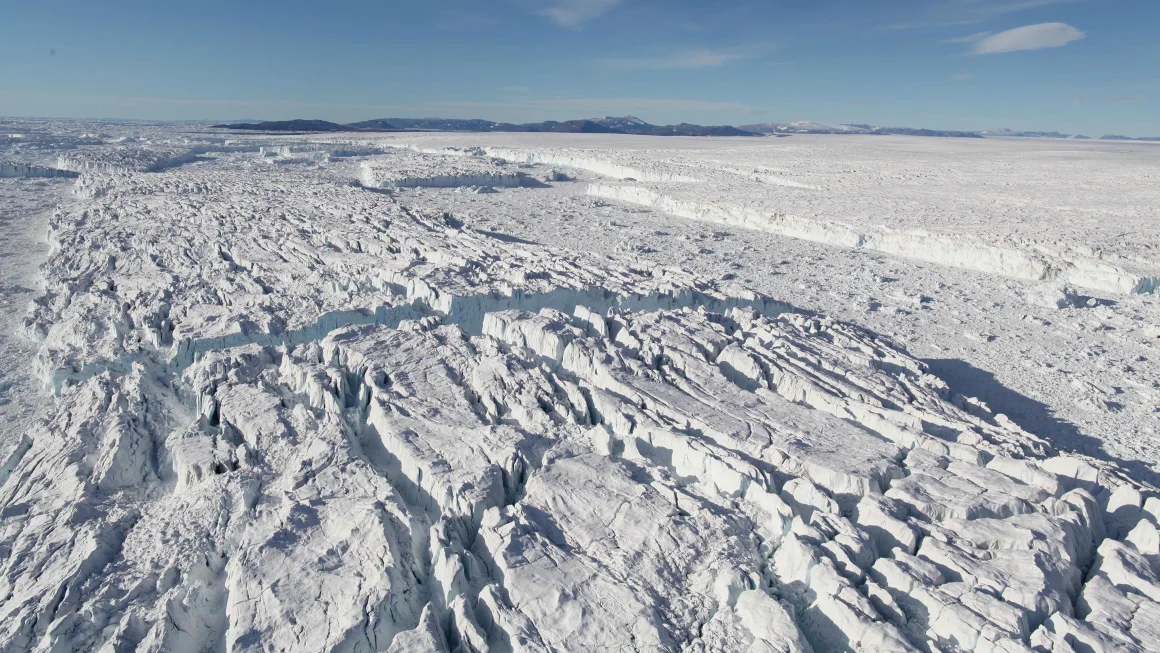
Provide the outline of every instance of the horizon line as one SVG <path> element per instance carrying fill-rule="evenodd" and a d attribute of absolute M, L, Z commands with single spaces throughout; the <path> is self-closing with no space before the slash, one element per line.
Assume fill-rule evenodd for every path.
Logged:
<path fill-rule="evenodd" d="M 780 125 L 791 125 L 801 123 L 811 123 L 825 127 L 867 125 L 873 128 L 902 129 L 923 129 L 934 131 L 985 134 L 990 131 L 1005 130 L 1015 133 L 1061 133 L 1066 137 L 1039 137 L 1060 140 L 1102 140 L 1111 137 L 1120 137 L 1143 142 L 1160 141 L 1160 135 L 1132 136 L 1121 133 L 1106 133 L 1099 136 L 1089 136 L 1085 134 L 1067 134 L 1058 130 L 1040 129 L 1011 130 L 1007 128 L 958 129 L 854 122 L 822 123 L 811 120 L 781 121 L 770 120 L 739 125 L 721 123 L 709 125 L 685 122 L 663 124 L 651 123 L 632 114 L 620 116 L 608 114 L 601 116 L 593 116 L 563 120 L 544 120 L 536 122 L 521 122 L 499 121 L 486 118 L 455 118 L 439 116 L 405 117 L 401 115 L 343 122 L 337 122 L 321 118 L 294 118 L 273 120 L 252 118 L 214 119 L 186 118 L 175 119 L 137 118 L 109 116 L 99 117 L 95 116 L 77 117 L 53 116 L 12 116 L 0 115 L 0 120 L 100 121 L 169 124 L 189 123 L 218 125 L 230 123 L 237 124 L 270 122 L 319 121 L 344 126 L 376 120 L 388 121 L 392 119 L 411 120 L 479 120 L 498 124 L 527 125 L 551 122 L 560 123 L 598 120 L 608 118 L 636 118 L 650 125 L 664 127 L 684 124 L 706 127 L 730 127 L 740 129 L 746 126 L 771 124 Z M 849 134 L 799 134 L 804 135 L 868 135 L 853 133 Z M 421 130 L 426 131 L 462 131 L 458 130 Z"/>

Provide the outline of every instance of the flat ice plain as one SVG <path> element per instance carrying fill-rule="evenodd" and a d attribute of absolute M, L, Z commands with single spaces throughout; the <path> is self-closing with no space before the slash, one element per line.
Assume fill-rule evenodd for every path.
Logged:
<path fill-rule="evenodd" d="M 1160 144 L 848 137 L 713 139 L 506 134 L 224 135 L 195 125 L 0 121 L 0 250 L 0 651 L 1076 651 L 1160 651 L 1160 301 Z"/>

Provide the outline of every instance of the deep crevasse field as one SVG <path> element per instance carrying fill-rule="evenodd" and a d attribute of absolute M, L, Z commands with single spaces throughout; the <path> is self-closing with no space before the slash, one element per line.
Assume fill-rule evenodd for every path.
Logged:
<path fill-rule="evenodd" d="M 1147 144 L 824 137 L 701 139 L 478 134 L 232 136 L 184 125 L 11 121 L 0 124 L 0 153 L 13 177 L 0 179 L 4 328 L 0 338 L 0 512 L 0 651 L 551 651 L 1119 651 L 1156 650 L 1160 636 L 1160 468 L 1160 308 L 1157 303 L 1160 146 Z"/>

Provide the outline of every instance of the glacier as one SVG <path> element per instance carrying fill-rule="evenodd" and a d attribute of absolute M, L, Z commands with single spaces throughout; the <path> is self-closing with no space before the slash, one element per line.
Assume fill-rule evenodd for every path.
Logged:
<path fill-rule="evenodd" d="M 177 146 L 160 127 L 144 143 L 118 140 L 118 125 L 100 125 L 108 140 L 67 154 L 76 181 L 3 179 L 5 194 L 52 199 L 41 282 L 18 328 L 36 350 L 24 363 L 42 386 L 43 409 L 0 448 L 0 651 L 670 651 L 1156 651 L 1160 593 L 1160 493 L 1137 468 L 1034 432 L 939 376 L 933 366 L 887 335 L 724 279 L 636 256 L 541 245 L 529 238 L 565 223 L 547 223 L 545 207 L 558 202 L 570 216 L 639 206 L 717 226 L 753 228 L 705 194 L 690 211 L 625 190 L 652 183 L 674 196 L 713 183 L 715 165 L 610 147 L 555 149 L 556 135 L 520 136 L 470 147 L 401 137 L 275 136 L 219 142 L 212 132 Z M 510 200 L 536 220 L 525 237 L 503 237 L 472 216 L 498 214 Z M 937 265 L 1027 278 L 1015 253 L 995 269 L 940 260 Z M 1122 293 L 1124 307 L 1152 301 L 1143 288 L 1070 282 Z M 793 238 L 859 248 L 813 236 L 830 227 L 801 218 Z M 756 182 L 784 193 L 815 192 L 824 185 Z M 879 255 L 922 258 L 922 248 L 874 247 Z M 455 190 L 485 184 L 501 192 L 476 196 Z M 1075 303 L 1043 311 L 1116 310 Z"/>

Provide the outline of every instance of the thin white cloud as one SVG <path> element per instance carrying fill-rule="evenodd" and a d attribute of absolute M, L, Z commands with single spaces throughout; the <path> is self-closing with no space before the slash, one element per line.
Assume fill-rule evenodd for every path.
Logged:
<path fill-rule="evenodd" d="M 620 3 L 620 0 L 549 0 L 546 5 L 537 9 L 536 13 L 547 17 L 562 26 L 574 28 L 607 12 Z"/>
<path fill-rule="evenodd" d="M 611 58 L 600 60 L 602 64 L 610 67 L 624 69 L 677 70 L 687 70 L 717 67 L 724 65 L 732 61 L 747 58 L 745 54 L 735 51 L 718 51 L 706 49 L 695 49 L 676 52 L 666 56 L 656 57 L 630 58 Z"/>
<path fill-rule="evenodd" d="M 890 29 L 909 29 L 971 25 L 995 18 L 1014 13 L 1054 5 L 1082 1 L 1084 0 L 947 0 L 931 5 L 914 19 L 889 26 Z"/>
<path fill-rule="evenodd" d="M 1060 47 L 1077 40 L 1085 38 L 1086 34 L 1075 27 L 1062 23 L 1055 22 L 1025 26 L 997 33 L 978 40 L 971 53 L 977 55 Z"/>
<path fill-rule="evenodd" d="M 991 35 L 991 32 L 984 31 L 961 37 L 958 37 L 944 40 L 943 43 L 975 43 Z"/>

